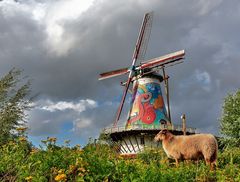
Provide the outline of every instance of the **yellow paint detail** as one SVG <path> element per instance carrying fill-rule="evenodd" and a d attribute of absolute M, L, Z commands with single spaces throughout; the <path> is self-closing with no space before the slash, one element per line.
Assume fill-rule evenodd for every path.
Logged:
<path fill-rule="evenodd" d="M 131 113 L 131 115 L 135 113 L 138 113 L 139 111 L 138 104 L 137 106 L 136 101 L 133 105 Z"/>
<path fill-rule="evenodd" d="M 138 88 L 142 89 L 146 94 L 147 90 L 145 86 L 146 85 L 140 85 L 139 83 Z"/>

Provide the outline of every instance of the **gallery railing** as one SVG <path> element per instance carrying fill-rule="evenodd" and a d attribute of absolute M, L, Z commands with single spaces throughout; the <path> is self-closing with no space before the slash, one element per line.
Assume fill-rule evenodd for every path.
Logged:
<path fill-rule="evenodd" d="M 164 124 L 158 125 L 160 124 L 156 125 L 139 124 L 131 124 L 131 125 L 126 127 L 126 126 L 107 127 L 103 129 L 103 133 L 107 133 L 105 134 L 112 133 L 121 132 L 125 131 L 136 130 L 159 130 L 164 129 L 173 130 L 182 131 L 182 126 L 180 125 L 168 125 Z M 186 128 L 186 131 L 190 133 L 194 133 L 196 132 L 196 128 L 193 128 L 190 127 Z"/>

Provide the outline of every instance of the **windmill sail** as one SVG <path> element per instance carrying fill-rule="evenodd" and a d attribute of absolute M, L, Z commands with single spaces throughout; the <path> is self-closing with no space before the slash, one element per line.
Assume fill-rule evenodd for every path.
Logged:
<path fill-rule="evenodd" d="M 165 65 L 170 66 L 174 64 L 178 64 L 176 62 L 182 61 L 183 58 L 184 60 L 185 52 L 186 51 L 182 50 L 180 51 L 179 51 L 172 53 L 159 57 L 146 61 L 140 64 L 140 66 L 137 66 L 136 69 L 137 70 L 148 68 L 153 68 Z M 122 69 L 113 70 L 108 72 L 102 73 L 100 75 L 99 80 L 101 80 L 114 77 L 117 76 L 123 75 L 128 73 L 131 71 L 127 68 L 120 68 Z"/>
<path fill-rule="evenodd" d="M 148 33 L 146 33 L 147 28 L 152 24 L 152 18 L 153 14 L 151 13 L 146 13 L 144 17 L 143 21 L 138 38 L 134 52 L 133 57 L 133 59 L 129 74 L 127 82 L 125 86 L 125 87 L 122 98 L 120 104 L 119 108 L 118 109 L 116 119 L 114 123 L 114 126 L 116 126 L 121 114 L 122 110 L 124 104 L 128 89 L 132 79 L 133 74 L 135 70 L 135 66 L 136 62 L 138 59 L 141 48 L 144 42 L 145 37 L 151 35 Z M 150 20 L 150 24 L 149 22 Z"/>
<path fill-rule="evenodd" d="M 147 13 L 147 19 L 144 33 L 142 41 L 138 55 L 138 58 L 136 59 L 140 60 L 144 60 L 146 52 L 148 45 L 149 40 L 151 33 L 152 24 L 153 18 L 153 12 L 149 12 L 151 13 Z"/>
<path fill-rule="evenodd" d="M 146 13 L 143 20 L 142 26 L 140 30 L 139 35 L 134 52 L 133 57 L 133 61 L 135 58 L 135 61 L 139 60 L 143 60 L 145 56 L 147 47 L 149 40 L 151 32 L 152 23 L 153 17 L 153 12 L 149 12 L 151 13 Z M 117 76 L 119 76 L 127 73 L 131 71 L 127 69 L 129 68 L 122 68 L 120 69 L 114 70 L 100 74 L 99 80 L 101 80 L 114 77 Z M 135 63 L 134 64 L 135 66 Z"/>
<path fill-rule="evenodd" d="M 103 73 L 100 74 L 99 80 L 101 80 L 113 77 L 118 76 L 125 74 L 129 72 L 128 68 L 122 68 L 120 69 L 119 69 Z"/>
<path fill-rule="evenodd" d="M 184 50 L 180 50 L 182 51 L 179 51 L 172 53 L 159 57 L 149 60 L 143 63 L 138 67 L 136 69 L 152 68 L 164 65 L 171 64 L 175 62 L 183 59 L 185 55 L 185 51 Z"/>

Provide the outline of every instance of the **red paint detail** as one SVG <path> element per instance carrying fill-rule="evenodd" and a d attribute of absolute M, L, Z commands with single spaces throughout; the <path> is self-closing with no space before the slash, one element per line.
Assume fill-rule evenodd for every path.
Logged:
<path fill-rule="evenodd" d="M 144 112 L 145 110 L 144 114 L 141 119 L 145 124 L 149 124 L 153 123 L 156 118 L 156 114 L 155 113 L 154 108 L 151 104 L 147 103 L 144 103 Z"/>
<path fill-rule="evenodd" d="M 156 114 L 153 105 L 152 106 L 149 102 L 152 96 L 153 95 L 149 92 L 150 93 L 145 93 L 138 96 L 136 102 L 137 107 L 138 105 L 139 111 L 138 115 L 132 118 L 128 121 L 129 124 L 133 123 L 139 120 L 146 124 L 150 124 L 153 123 L 156 118 Z"/>

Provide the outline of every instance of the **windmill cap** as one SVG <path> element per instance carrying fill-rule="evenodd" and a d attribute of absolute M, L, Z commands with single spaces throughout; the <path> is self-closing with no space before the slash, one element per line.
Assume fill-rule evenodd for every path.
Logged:
<path fill-rule="evenodd" d="M 161 82 L 163 81 L 163 76 L 160 74 L 156 72 L 152 72 L 143 76 L 144 77 L 145 77 L 157 79 Z"/>

